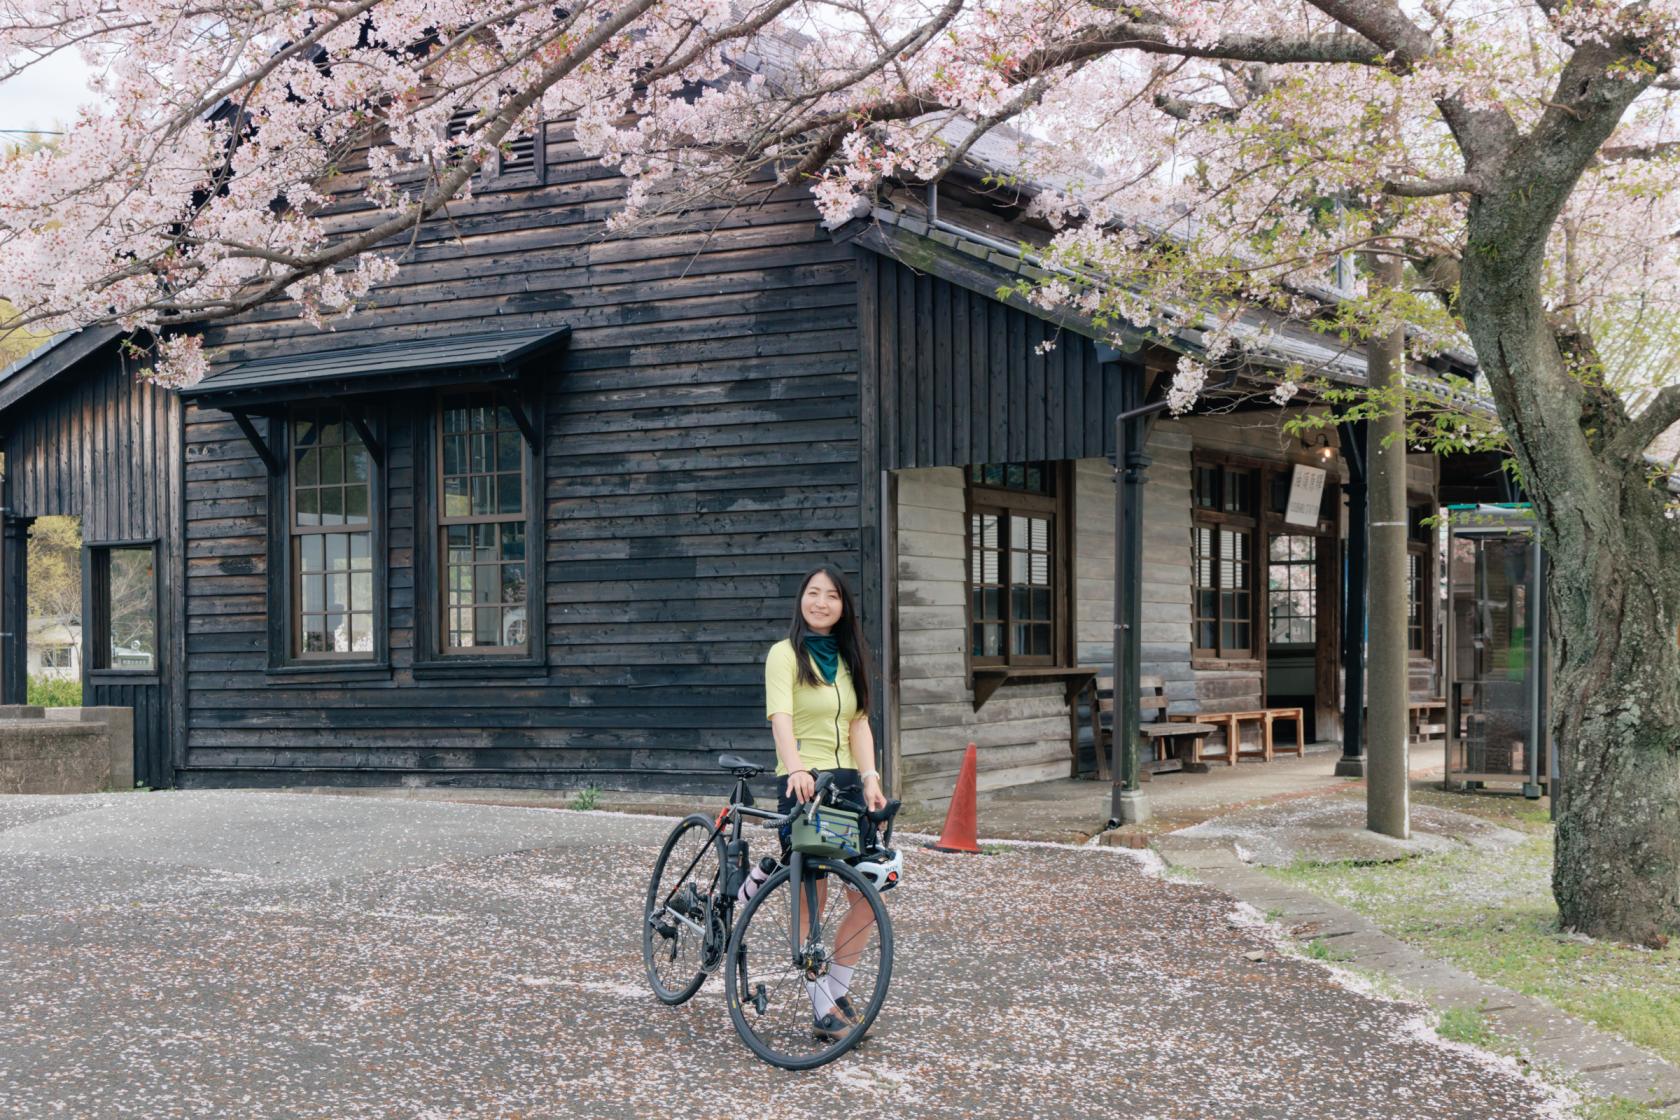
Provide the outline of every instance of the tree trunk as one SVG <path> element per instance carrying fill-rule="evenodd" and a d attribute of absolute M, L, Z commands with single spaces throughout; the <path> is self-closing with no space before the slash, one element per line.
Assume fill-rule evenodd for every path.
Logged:
<path fill-rule="evenodd" d="M 1652 945 L 1680 932 L 1680 648 L 1677 644 L 1680 598 L 1680 533 L 1664 515 L 1667 493 L 1650 483 L 1641 458 L 1618 462 L 1606 449 L 1608 434 L 1587 407 L 1595 390 L 1573 375 L 1540 299 L 1539 252 L 1512 252 L 1509 242 L 1478 237 L 1478 204 L 1474 205 L 1459 303 L 1532 500 L 1542 544 L 1549 558 L 1550 728 L 1562 763 L 1553 887 L 1563 926 L 1594 936 Z"/>
<path fill-rule="evenodd" d="M 1678 557 L 1657 541 L 1662 519 L 1647 481 L 1637 476 L 1618 480 L 1622 500 L 1608 518 L 1564 516 L 1561 530 L 1548 535 L 1553 681 L 1550 721 L 1553 741 L 1561 750 L 1563 784 L 1556 794 L 1558 828 L 1553 884 L 1563 926 L 1594 936 L 1654 945 L 1680 932 L 1680 658 L 1677 654 L 1673 576 Z M 1608 531 L 1583 532 L 1587 521 L 1612 524 Z"/>

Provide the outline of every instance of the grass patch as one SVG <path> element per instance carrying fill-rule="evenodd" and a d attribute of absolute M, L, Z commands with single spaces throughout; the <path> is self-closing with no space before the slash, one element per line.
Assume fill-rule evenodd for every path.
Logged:
<path fill-rule="evenodd" d="M 1498 853 L 1464 849 L 1385 864 L 1297 864 L 1271 873 L 1366 915 L 1389 933 L 1484 980 L 1544 1000 L 1673 1061 L 1680 1061 L 1680 944 L 1657 952 L 1589 940 L 1560 931 L 1550 888 L 1552 829 L 1543 809 L 1519 799 L 1418 792 L 1418 800 L 1494 818 L 1526 835 L 1517 845 Z"/>
<path fill-rule="evenodd" d="M 1352 959 L 1351 955 L 1341 950 L 1334 948 L 1327 942 L 1321 938 L 1315 938 L 1305 947 L 1305 954 L 1309 959 L 1331 962 L 1347 961 Z"/>
<path fill-rule="evenodd" d="M 571 810 L 582 811 L 589 811 L 597 807 L 601 790 L 598 786 L 590 785 L 581 790 L 573 797 L 568 806 Z"/>
<path fill-rule="evenodd" d="M 1578 1111 L 1581 1120 L 1672 1120 L 1673 1113 L 1653 1109 L 1625 1098 L 1616 1097 L 1591 1099 L 1583 1102 Z"/>
<path fill-rule="evenodd" d="M 1450 1041 L 1482 1047 L 1486 1047 L 1492 1039 L 1492 1033 L 1483 1014 L 1479 1010 L 1459 1007 L 1449 1009 L 1442 1014 L 1436 1030 L 1441 1037 Z"/>

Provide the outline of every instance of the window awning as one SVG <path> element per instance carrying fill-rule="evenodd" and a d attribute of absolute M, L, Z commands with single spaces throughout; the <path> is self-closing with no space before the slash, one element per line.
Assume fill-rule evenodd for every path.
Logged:
<path fill-rule="evenodd" d="M 569 340 L 570 327 L 546 327 L 517 330 L 463 334 L 267 357 L 236 364 L 180 392 L 183 398 L 201 406 L 235 410 L 309 397 L 342 397 L 453 385 L 516 380 L 524 371 L 538 372 L 538 364 L 556 356 Z"/>

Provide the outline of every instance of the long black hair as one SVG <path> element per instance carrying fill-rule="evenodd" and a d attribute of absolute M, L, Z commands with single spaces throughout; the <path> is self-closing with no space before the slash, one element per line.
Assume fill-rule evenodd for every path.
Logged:
<path fill-rule="evenodd" d="M 855 600 L 845 579 L 839 571 L 829 565 L 822 565 L 807 574 L 801 582 L 795 599 L 788 637 L 796 652 L 797 683 L 814 688 L 822 684 L 813 668 L 806 642 L 815 632 L 807 625 L 802 612 L 803 596 L 811 581 L 819 574 L 827 576 L 839 592 L 842 606 L 842 617 L 831 630 L 839 653 L 851 676 L 859 712 L 867 713 L 870 703 L 870 685 L 868 673 L 869 651 L 860 617 L 855 607 Z"/>

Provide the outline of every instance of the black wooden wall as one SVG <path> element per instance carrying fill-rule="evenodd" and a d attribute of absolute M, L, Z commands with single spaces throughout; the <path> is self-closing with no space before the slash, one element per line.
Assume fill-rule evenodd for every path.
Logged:
<path fill-rule="evenodd" d="M 3 436 L 12 515 L 27 518 L 55 515 L 78 516 L 86 545 L 157 542 L 158 674 L 85 672 L 84 704 L 134 707 L 136 780 L 155 787 L 173 785 L 181 716 L 180 657 L 179 492 L 182 460 L 181 407 L 176 394 L 137 377 L 133 366 L 114 345 L 105 347 L 7 411 Z M 84 658 L 94 635 L 84 628 Z"/>
<path fill-rule="evenodd" d="M 857 305 L 853 252 L 820 232 L 809 198 L 787 191 L 761 206 L 714 212 L 631 239 L 606 239 L 602 222 L 621 205 L 623 181 L 578 151 L 565 126 L 549 126 L 544 186 L 482 193 L 425 227 L 397 279 L 329 335 L 297 320 L 290 304 L 265 308 L 207 336 L 223 360 L 506 327 L 571 326 L 571 346 L 545 389 L 547 669 L 517 677 L 415 678 L 416 532 L 412 418 L 400 403 L 388 415 L 389 670 L 275 675 L 266 666 L 268 484 L 261 465 L 226 414 L 191 409 L 186 417 L 186 785 L 439 783 L 721 789 L 713 756 L 725 748 L 772 759 L 762 700 L 762 658 L 785 631 L 799 577 L 822 560 L 856 573 L 860 564 Z M 336 221 L 349 228 L 366 219 L 350 211 Z"/>
<path fill-rule="evenodd" d="M 1112 423 L 1120 405 L 1120 366 L 1101 363 L 1093 341 L 991 297 L 866 249 L 859 252 L 859 299 L 866 382 L 865 394 L 866 426 L 879 434 L 871 455 L 880 469 L 1090 458 L 1112 453 Z"/>

